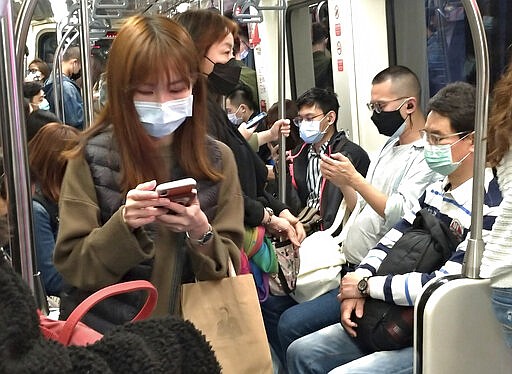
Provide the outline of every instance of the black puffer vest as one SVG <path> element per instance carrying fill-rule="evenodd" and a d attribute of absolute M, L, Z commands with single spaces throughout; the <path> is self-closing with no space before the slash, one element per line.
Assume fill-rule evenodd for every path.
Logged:
<path fill-rule="evenodd" d="M 120 182 L 121 182 L 120 159 L 117 144 L 113 136 L 112 130 L 107 130 L 90 139 L 85 148 L 85 158 L 90 167 L 92 176 L 96 190 L 97 198 L 101 213 L 102 225 L 115 213 L 124 202 L 124 197 L 121 193 Z M 201 208 L 205 213 L 209 220 L 213 220 L 216 212 L 219 187 L 217 183 L 207 180 L 199 180 L 197 188 Z M 220 150 L 215 142 L 212 138 L 207 138 L 207 146 L 211 164 L 217 170 L 221 170 L 221 154 Z M 171 172 L 172 179 L 174 180 L 186 177 L 188 176 L 176 165 Z"/>

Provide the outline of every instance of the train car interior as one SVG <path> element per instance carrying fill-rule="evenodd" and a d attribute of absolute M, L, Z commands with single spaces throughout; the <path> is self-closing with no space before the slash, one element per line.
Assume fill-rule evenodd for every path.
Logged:
<path fill-rule="evenodd" d="M 308 89 L 319 84 L 315 77 L 313 29 L 318 26 L 324 31 L 324 53 L 331 60 L 328 84 L 339 98 L 338 129 L 344 129 L 350 138 L 373 156 L 387 140 L 373 125 L 368 106 L 373 75 L 391 65 L 406 65 L 416 73 L 422 84 L 421 105 L 424 109 L 429 99 L 448 83 L 459 81 L 469 82 L 477 87 L 477 109 L 476 152 L 482 156 L 475 163 L 474 194 L 481 193 L 481 177 L 485 164 L 485 136 L 490 93 L 512 57 L 512 1 L 503 0 L 177 0 L 11 0 L 0 6 L 0 36 L 2 43 L 0 54 L 0 118 L 3 159 L 9 202 L 10 251 L 14 268 L 30 286 L 41 309 L 49 311 L 34 260 L 32 214 L 24 113 L 22 109 L 22 84 L 30 62 L 37 58 L 47 62 L 56 77 L 62 67 L 62 54 L 73 44 L 79 43 L 82 57 L 81 87 L 86 128 L 92 124 L 102 107 L 99 89 L 110 47 L 124 19 L 135 14 L 160 14 L 171 16 L 186 9 L 215 8 L 222 13 L 231 12 L 235 20 L 247 30 L 247 46 L 256 75 L 260 109 L 264 111 L 279 102 L 279 113 L 283 116 L 285 99 L 295 99 Z M 499 326 L 491 310 L 489 279 L 480 279 L 477 270 L 482 250 L 481 232 L 471 232 L 475 245 L 467 250 L 464 275 L 442 279 L 425 288 L 415 307 L 414 370 L 415 374 L 462 373 L 490 373 L 503 374 L 512 372 L 512 351 L 505 346 Z M 279 198 L 284 201 L 287 181 L 283 177 L 279 182 Z M 63 103 L 57 78 L 55 104 Z M 482 212 L 476 209 L 472 218 L 475 224 L 482 220 Z M 287 167 L 283 157 L 281 167 Z M 56 113 L 64 112 L 62 105 Z"/>

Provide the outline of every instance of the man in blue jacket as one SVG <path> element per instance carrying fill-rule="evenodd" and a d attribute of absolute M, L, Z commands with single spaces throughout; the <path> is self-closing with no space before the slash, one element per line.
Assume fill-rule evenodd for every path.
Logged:
<path fill-rule="evenodd" d="M 83 101 L 80 88 L 72 78 L 78 76 L 81 70 L 80 49 L 76 46 L 70 46 L 63 55 L 61 80 L 63 95 L 63 113 L 61 113 L 61 120 L 65 123 L 79 129 L 83 129 L 84 116 L 83 109 Z M 50 111 L 55 113 L 55 105 L 54 78 L 52 74 L 43 88 L 50 105 Z"/>

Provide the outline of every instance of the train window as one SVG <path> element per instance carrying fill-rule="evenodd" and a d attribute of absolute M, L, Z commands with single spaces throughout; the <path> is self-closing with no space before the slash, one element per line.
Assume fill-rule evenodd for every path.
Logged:
<path fill-rule="evenodd" d="M 57 47 L 56 32 L 52 31 L 45 31 L 38 36 L 37 43 L 37 55 L 51 67 L 53 63 L 54 53 Z"/>
<path fill-rule="evenodd" d="M 427 40 L 427 53 L 430 96 L 434 95 L 439 89 L 448 83 L 456 81 L 466 81 L 475 84 L 475 59 L 471 35 L 463 6 L 461 1 L 433 0 L 426 0 L 425 5 Z M 510 49 L 512 41 L 512 27 L 508 21 L 512 15 L 512 2 L 499 0 L 478 0 L 477 2 L 483 19 L 489 50 L 491 85 L 499 78 L 510 58 Z"/>

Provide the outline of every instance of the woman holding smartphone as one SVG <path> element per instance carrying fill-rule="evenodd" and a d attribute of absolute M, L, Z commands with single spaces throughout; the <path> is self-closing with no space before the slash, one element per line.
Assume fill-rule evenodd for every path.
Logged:
<path fill-rule="evenodd" d="M 244 196 L 244 223 L 249 228 L 253 228 L 263 225 L 267 231 L 274 235 L 290 240 L 298 248 L 306 235 L 300 220 L 290 212 L 287 206 L 265 190 L 268 173 L 268 169 L 262 160 L 228 118 L 226 113 L 218 103 L 222 95 L 227 95 L 237 87 L 240 74 L 240 66 L 234 61 L 233 54 L 234 38 L 237 33 L 238 24 L 214 11 L 206 9 L 194 9 L 175 15 L 174 19 L 186 28 L 194 41 L 200 60 L 200 67 L 201 73 L 208 77 L 208 90 L 209 134 L 228 145 L 235 155 L 238 169 L 238 174 Z M 288 130 L 283 134 L 289 134 L 289 121 L 280 119 L 280 129 L 285 125 Z"/>
<path fill-rule="evenodd" d="M 193 43 L 186 31 L 174 21 L 161 16 L 134 16 L 124 24 L 113 43 L 109 56 L 106 75 L 108 90 L 107 103 L 94 125 L 84 133 L 79 146 L 71 153 L 60 195 L 60 226 L 55 253 L 55 265 L 71 288 L 63 295 L 61 312 L 65 316 L 77 301 L 89 292 L 128 279 L 148 279 L 157 287 L 159 294 L 155 315 L 179 312 L 179 286 L 184 281 L 219 279 L 227 276 L 229 256 L 236 268 L 239 263 L 239 250 L 243 236 L 243 201 L 233 155 L 228 147 L 206 136 L 206 88 Z M 155 189 L 158 184 L 187 177 L 197 180 L 197 196 L 186 206 L 159 196 Z M 121 301 L 122 308 L 100 308 L 84 322 L 103 332 L 138 309 L 138 300 Z M 114 316 L 120 309 L 124 317 Z"/>

